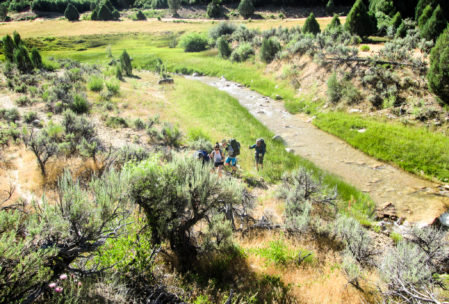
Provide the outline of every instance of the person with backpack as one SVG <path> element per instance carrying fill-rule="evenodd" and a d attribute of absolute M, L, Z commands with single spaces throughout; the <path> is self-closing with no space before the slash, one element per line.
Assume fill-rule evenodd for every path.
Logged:
<path fill-rule="evenodd" d="M 259 170 L 259 164 L 262 170 L 263 168 L 263 162 L 264 156 L 266 152 L 266 145 L 264 141 L 264 139 L 260 138 L 256 140 L 256 144 L 249 146 L 249 149 L 255 149 L 255 158 L 256 168 L 258 172 Z"/>
<path fill-rule="evenodd" d="M 232 170 L 232 173 L 236 173 L 237 167 L 236 168 L 237 162 L 237 157 L 240 153 L 240 143 L 235 139 L 231 139 L 228 144 L 228 141 L 224 139 L 222 142 L 223 147 L 227 153 L 227 157 L 225 162 L 225 166 L 231 166 Z"/>
<path fill-rule="evenodd" d="M 214 160 L 214 167 L 217 172 L 218 172 L 218 176 L 221 177 L 222 173 L 222 169 L 224 164 L 224 156 L 222 151 L 218 142 L 217 142 L 215 146 L 214 145 L 214 150 L 210 153 L 209 157 Z"/>
<path fill-rule="evenodd" d="M 201 160 L 203 165 L 208 164 L 210 160 L 210 157 L 206 150 L 202 149 L 204 150 L 200 150 L 196 151 L 196 153 L 198 160 Z"/>

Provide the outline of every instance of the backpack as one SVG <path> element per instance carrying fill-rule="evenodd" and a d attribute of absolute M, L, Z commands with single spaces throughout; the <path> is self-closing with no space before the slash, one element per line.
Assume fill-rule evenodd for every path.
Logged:
<path fill-rule="evenodd" d="M 197 151 L 198 155 L 198 159 L 200 159 L 204 162 L 202 163 L 209 162 L 210 158 L 208 153 L 206 153 L 208 152 L 204 150 L 201 150 Z"/>
<path fill-rule="evenodd" d="M 232 148 L 234 152 L 234 157 L 240 154 L 240 143 L 235 139 L 231 139 L 230 141 L 230 145 Z"/>
<path fill-rule="evenodd" d="M 259 140 L 258 138 L 256 142 L 260 142 L 260 147 L 264 150 L 262 151 L 266 151 L 266 144 L 263 138 L 260 138 Z"/>

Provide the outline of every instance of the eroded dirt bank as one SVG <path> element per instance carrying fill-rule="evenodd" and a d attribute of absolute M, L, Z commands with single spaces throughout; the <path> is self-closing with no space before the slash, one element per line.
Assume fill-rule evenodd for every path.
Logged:
<path fill-rule="evenodd" d="M 287 146 L 303 157 L 308 159 L 323 169 L 340 176 L 347 182 L 369 194 L 378 206 L 390 202 L 394 204 L 400 216 L 405 218 L 409 221 L 428 224 L 448 209 L 449 205 L 449 197 L 445 192 L 440 190 L 439 184 L 427 181 L 382 162 L 376 160 L 355 149 L 340 139 L 316 128 L 311 122 L 311 118 L 303 114 L 291 115 L 285 110 L 282 102 L 275 101 L 236 83 L 231 82 L 224 79 L 203 76 L 199 77 L 188 76 L 188 78 L 197 80 L 226 92 L 235 98 L 239 100 L 240 104 L 247 108 L 251 114 L 286 141 Z M 269 161 L 269 154 L 266 159 Z"/>

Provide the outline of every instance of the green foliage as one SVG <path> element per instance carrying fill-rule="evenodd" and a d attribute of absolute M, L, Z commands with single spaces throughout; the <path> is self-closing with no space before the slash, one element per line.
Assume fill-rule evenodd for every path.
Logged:
<path fill-rule="evenodd" d="M 398 11 L 393 17 L 391 20 L 391 25 L 395 32 L 397 32 L 396 31 L 400 25 L 401 25 L 402 21 L 401 13 Z"/>
<path fill-rule="evenodd" d="M 237 48 L 233 50 L 230 57 L 231 61 L 239 62 L 243 62 L 245 61 L 251 56 L 255 54 L 253 47 L 250 43 L 241 43 Z"/>
<path fill-rule="evenodd" d="M 435 0 L 419 0 L 415 8 L 415 20 L 419 20 L 424 11 L 427 7 L 427 6 L 431 6 L 433 12 L 433 8 L 436 2 Z"/>
<path fill-rule="evenodd" d="M 362 0 L 357 0 L 354 4 L 349 13 L 346 19 L 345 28 L 348 31 L 352 34 L 358 35 L 362 37 L 366 37 L 372 34 L 376 31 L 376 27 L 373 20 L 372 16 L 368 14 L 368 10 Z"/>
<path fill-rule="evenodd" d="M 238 7 L 239 14 L 245 18 L 246 19 L 253 15 L 253 14 L 255 10 L 252 0 L 241 0 Z"/>
<path fill-rule="evenodd" d="M 437 95 L 438 95 L 445 104 L 449 104 L 449 27 L 444 30 L 444 31 L 437 40 L 434 48 L 432 49 L 430 57 L 430 68 L 428 72 L 427 77 L 429 84 L 430 89 Z"/>
<path fill-rule="evenodd" d="M 169 243 L 171 248 L 178 258 L 181 264 L 185 269 L 190 268 L 191 263 L 195 261 L 198 254 L 203 248 L 206 252 L 211 250 L 211 242 L 222 248 L 229 246 L 229 238 L 225 237 L 228 227 L 223 231 L 214 230 L 212 226 L 220 208 L 233 205 L 237 206 L 242 204 L 243 196 L 243 187 L 233 179 L 218 178 L 218 175 L 212 173 L 209 167 L 204 166 L 194 158 L 176 156 L 171 163 L 161 163 L 156 159 L 147 160 L 128 168 L 131 174 L 131 195 L 134 200 L 143 210 L 147 218 L 150 229 L 153 244 Z M 195 236 L 194 227 L 200 221 L 204 223 L 209 231 L 214 231 L 215 236 L 206 237 L 207 242 L 203 243 Z"/>
<path fill-rule="evenodd" d="M 12 36 L 6 35 L 5 35 L 2 40 L 3 44 L 3 52 L 6 60 L 10 62 L 13 62 L 14 60 L 14 49 L 15 47 L 14 42 L 11 37 Z"/>
<path fill-rule="evenodd" d="M 62 14 L 64 13 L 69 3 L 75 6 L 78 12 L 83 12 L 91 10 L 96 5 L 97 1 L 95 0 L 33 0 L 31 4 L 32 11 L 41 11 L 54 12 L 58 12 Z"/>
<path fill-rule="evenodd" d="M 6 21 L 8 17 L 7 15 L 8 13 L 8 8 L 6 4 L 7 3 L 4 3 L 0 4 L 0 21 Z"/>
<path fill-rule="evenodd" d="M 334 30 L 337 29 L 341 28 L 341 23 L 339 17 L 339 15 L 335 14 L 334 14 L 332 19 L 328 26 L 326 27 L 326 31 Z"/>
<path fill-rule="evenodd" d="M 236 30 L 237 29 L 235 24 L 234 23 L 224 22 L 220 22 L 220 23 L 213 27 L 209 30 L 209 37 L 215 41 L 216 40 L 220 37 L 224 35 L 232 35 Z"/>
<path fill-rule="evenodd" d="M 93 75 L 88 81 L 87 85 L 88 89 L 92 91 L 97 92 L 101 91 L 103 89 L 104 83 L 103 78 L 99 76 Z"/>
<path fill-rule="evenodd" d="M 67 6 L 66 10 L 64 11 L 64 15 L 66 19 L 70 21 L 74 21 L 79 20 L 80 15 L 76 7 L 71 3 L 70 2 Z"/>
<path fill-rule="evenodd" d="M 142 21 L 147 19 L 145 15 L 140 9 L 136 14 L 136 18 L 137 20 L 141 20 Z"/>
<path fill-rule="evenodd" d="M 22 43 L 22 40 L 20 34 L 16 31 L 14 31 L 13 34 L 13 39 L 15 47 L 19 47 Z"/>
<path fill-rule="evenodd" d="M 208 17 L 211 18 L 215 18 L 219 17 L 220 13 L 220 5 L 219 1 L 215 0 L 213 0 L 207 5 L 207 9 L 206 12 Z"/>
<path fill-rule="evenodd" d="M 421 34 L 425 39 L 430 40 L 436 40 L 438 37 L 448 25 L 448 21 L 447 21 L 441 8 L 439 4 L 436 9 L 433 11 L 432 15 L 421 29 Z"/>
<path fill-rule="evenodd" d="M 119 13 L 109 0 L 104 0 L 100 2 L 99 2 L 92 12 L 91 16 L 91 20 L 98 20 L 102 21 L 117 20 L 121 17 Z"/>
<path fill-rule="evenodd" d="M 90 105 L 86 98 L 81 95 L 77 94 L 74 97 L 73 101 L 70 105 L 70 109 L 74 112 L 78 114 L 83 114 L 88 112 L 90 107 Z"/>
<path fill-rule="evenodd" d="M 9 122 L 15 122 L 19 120 L 20 118 L 20 114 L 17 108 L 11 108 L 6 110 L 4 109 L 0 109 L 0 118 L 3 119 L 4 119 Z"/>
<path fill-rule="evenodd" d="M 403 240 L 403 238 L 401 234 L 396 232 L 391 232 L 389 236 L 390 236 L 390 237 L 396 245 Z"/>
<path fill-rule="evenodd" d="M 262 44 L 260 50 L 260 56 L 263 62 L 269 63 L 274 59 L 276 55 L 281 49 L 281 45 L 279 41 L 274 37 L 271 37 L 267 39 L 265 38 L 262 42 Z"/>
<path fill-rule="evenodd" d="M 33 65 L 35 69 L 41 69 L 43 65 L 41 56 L 38 50 L 34 47 L 33 47 L 31 51 L 31 58 L 30 58 Z"/>
<path fill-rule="evenodd" d="M 271 241 L 269 242 L 267 247 L 259 248 L 255 250 L 256 254 L 266 259 L 267 264 L 274 264 L 278 266 L 285 266 L 290 263 L 295 263 L 298 259 L 298 255 L 297 251 L 294 251 L 288 248 L 283 238 L 282 237 L 277 240 Z M 310 255 L 304 260 L 309 263 L 313 261 L 313 257 Z M 302 253 L 303 256 L 309 253 L 309 252 Z"/>
<path fill-rule="evenodd" d="M 31 104 L 31 102 L 29 98 L 27 97 L 29 96 L 24 95 L 19 97 L 16 100 L 16 104 L 19 106 L 26 106 L 30 104 Z"/>
<path fill-rule="evenodd" d="M 179 47 L 183 48 L 185 52 L 199 52 L 207 49 L 208 45 L 208 41 L 206 35 L 202 33 L 191 32 L 191 33 L 184 34 L 180 39 L 179 43 Z"/>
<path fill-rule="evenodd" d="M 49 136 L 45 129 L 41 131 L 37 134 L 32 130 L 24 130 L 23 139 L 25 145 L 28 149 L 34 153 L 43 177 L 45 178 L 47 174 L 45 166 L 49 159 L 57 154 L 59 150 L 58 146 Z"/>
<path fill-rule="evenodd" d="M 31 123 L 38 118 L 37 113 L 33 111 L 31 111 L 27 113 L 24 116 L 24 121 L 27 123 Z"/>
<path fill-rule="evenodd" d="M 28 73 L 32 71 L 33 69 L 33 64 L 30 58 L 28 51 L 24 45 L 20 45 L 20 46 L 15 48 L 14 51 L 14 62 L 17 66 L 18 69 L 23 73 Z"/>
<path fill-rule="evenodd" d="M 187 133 L 187 136 L 189 140 L 196 141 L 202 139 L 209 141 L 211 141 L 211 139 L 209 135 L 201 128 L 190 128 Z"/>
<path fill-rule="evenodd" d="M 331 102 L 336 103 L 340 100 L 342 96 L 342 92 L 343 88 L 340 84 L 337 78 L 337 76 L 335 72 L 333 72 L 331 76 L 329 78 L 327 84 L 328 89 L 327 90 L 327 94 Z"/>
<path fill-rule="evenodd" d="M 164 146 L 173 147 L 173 148 L 177 148 L 180 146 L 182 137 L 182 133 L 179 129 L 179 128 L 169 123 L 164 123 L 160 131 L 150 130 L 148 130 L 153 132 L 152 136 L 152 140 Z"/>
<path fill-rule="evenodd" d="M 231 54 L 232 51 L 229 44 L 225 38 L 221 36 L 217 39 L 217 46 L 219 53 L 219 55 L 223 58 L 228 58 Z"/>
<path fill-rule="evenodd" d="M 177 15 L 177 9 L 178 11 L 181 5 L 181 1 L 179 0 L 167 0 L 167 2 L 169 10 L 173 17 L 176 17 Z"/>
<path fill-rule="evenodd" d="M 422 13 L 419 17 L 418 22 L 418 26 L 421 30 L 424 27 L 427 22 L 431 17 L 434 10 L 433 9 L 431 5 L 427 5 L 429 6 L 426 6 Z"/>
<path fill-rule="evenodd" d="M 326 5 L 325 9 L 327 14 L 330 15 L 334 14 L 335 9 L 335 5 L 333 0 L 329 0 Z"/>
<path fill-rule="evenodd" d="M 370 51 L 370 47 L 367 45 L 362 45 L 361 47 L 361 51 L 366 52 Z"/>
<path fill-rule="evenodd" d="M 113 128 L 126 128 L 129 126 L 127 122 L 124 118 L 117 116 L 109 116 L 106 121 L 106 126 Z"/>
<path fill-rule="evenodd" d="M 315 18 L 314 14 L 312 13 L 310 13 L 310 14 L 306 20 L 304 25 L 302 29 L 303 33 L 311 33 L 315 35 L 321 32 L 320 26 L 319 25 Z"/>
<path fill-rule="evenodd" d="M 107 80 L 105 83 L 107 90 L 113 95 L 119 95 L 120 91 L 120 83 L 118 80 L 114 79 L 109 79 L 111 80 Z"/>

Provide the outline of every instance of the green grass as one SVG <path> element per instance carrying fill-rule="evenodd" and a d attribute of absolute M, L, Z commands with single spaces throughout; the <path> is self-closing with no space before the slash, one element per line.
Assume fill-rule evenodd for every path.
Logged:
<path fill-rule="evenodd" d="M 308 160 L 287 152 L 282 144 L 272 141 L 273 133 L 249 113 L 247 109 L 241 106 L 238 101 L 226 93 L 199 82 L 176 77 L 174 89 L 170 93 L 170 101 L 167 105 L 173 113 L 173 118 L 182 122 L 182 129 L 187 130 L 187 134 L 193 131 L 200 132 L 214 141 L 219 141 L 224 138 L 237 138 L 241 144 L 242 148 L 239 158 L 240 164 L 244 170 L 255 173 L 254 168 L 253 151 L 248 149 L 249 145 L 254 143 L 257 138 L 261 137 L 265 139 L 267 144 L 267 153 L 265 157 L 265 167 L 261 174 L 266 180 L 274 182 L 278 181 L 284 172 L 300 167 L 304 167 L 312 172 L 316 176 L 321 176 L 325 185 L 331 188 L 336 187 L 340 196 L 345 202 L 352 201 L 352 214 L 359 218 L 367 218 L 371 213 L 374 205 L 368 196 L 350 185 L 344 182 L 339 178 L 320 169 Z"/>
<path fill-rule="evenodd" d="M 374 120 L 356 115 L 349 114 L 338 112 L 318 115 L 318 117 L 314 120 L 314 124 L 320 128 L 343 139 L 356 148 L 378 159 L 392 163 L 405 170 L 426 177 L 435 177 L 444 182 L 449 181 L 449 138 L 441 134 L 433 133 L 423 128 L 404 126 L 400 124 Z M 362 133 L 357 131 L 360 129 L 367 129 Z"/>

